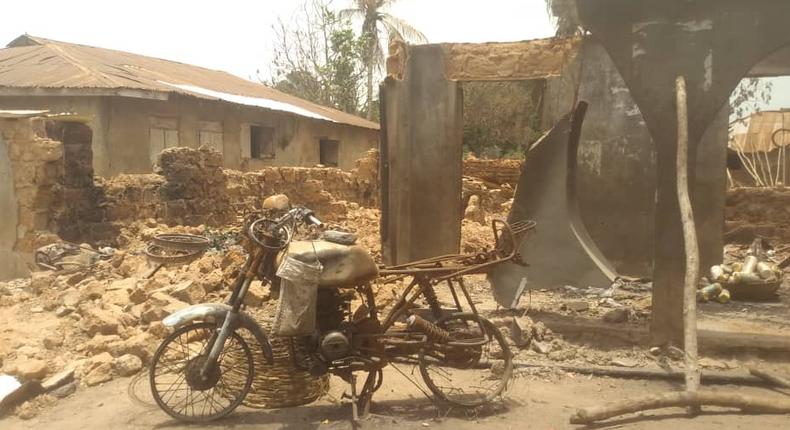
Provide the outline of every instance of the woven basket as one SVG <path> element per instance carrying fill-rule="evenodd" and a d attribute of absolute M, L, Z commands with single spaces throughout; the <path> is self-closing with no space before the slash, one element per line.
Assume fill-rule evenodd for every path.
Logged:
<path fill-rule="evenodd" d="M 249 407 L 262 409 L 292 407 L 311 403 L 325 394 L 329 388 L 329 375 L 317 377 L 297 367 L 292 356 L 292 351 L 297 355 L 297 362 L 301 363 L 305 353 L 305 346 L 300 338 L 283 338 L 269 337 L 273 352 L 273 364 L 268 364 L 262 354 L 259 344 L 252 334 L 246 330 L 241 330 L 240 333 L 252 350 L 254 359 L 255 369 L 252 387 L 245 399 L 244 405 Z M 270 328 L 273 316 L 273 306 L 265 306 L 257 309 L 247 309 L 248 313 L 255 318 L 266 332 L 270 332 Z"/>

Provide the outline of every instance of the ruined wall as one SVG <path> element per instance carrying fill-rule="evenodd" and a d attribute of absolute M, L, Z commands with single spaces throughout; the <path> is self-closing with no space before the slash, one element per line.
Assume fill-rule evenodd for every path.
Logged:
<path fill-rule="evenodd" d="M 60 222 L 74 226 L 84 241 L 115 243 L 123 229 L 136 222 L 145 222 L 150 219 L 172 225 L 204 225 L 219 226 L 235 223 L 244 208 L 252 208 L 267 196 L 285 192 L 295 204 L 306 205 L 329 222 L 346 216 L 349 202 L 368 207 L 377 207 L 378 195 L 377 167 L 378 151 L 372 150 L 356 163 L 356 167 L 350 171 L 332 168 L 270 167 L 252 173 L 222 168 L 223 160 L 220 153 L 208 149 L 174 148 L 162 152 L 155 174 L 125 174 L 110 178 L 97 178 L 94 184 L 95 198 L 89 205 L 81 205 L 87 213 L 70 213 L 71 218 Z"/>
<path fill-rule="evenodd" d="M 507 184 L 515 188 L 521 173 L 523 160 L 507 159 L 481 159 L 470 157 L 464 160 L 463 165 L 463 172 L 464 176 L 474 177 L 493 184 L 500 185 Z"/>
<path fill-rule="evenodd" d="M 48 110 L 52 113 L 76 113 L 85 121 L 92 131 L 93 137 L 92 145 L 93 161 L 97 174 L 104 175 L 109 173 L 110 157 L 107 151 L 107 144 L 109 125 L 107 114 L 109 99 L 100 97 L 62 97 L 48 96 L 14 97 L 4 96 L 0 98 L 0 109 L 33 109 Z"/>
<path fill-rule="evenodd" d="M 31 261 L 33 252 L 37 247 L 50 242 L 58 230 L 57 218 L 63 206 L 63 202 L 60 184 L 63 176 L 63 148 L 61 143 L 46 137 L 45 121 L 41 119 L 0 119 L 0 180 L 0 208 L 3 214 L 0 223 L 0 255 L 3 261 L 0 265 L 0 279 L 24 275 L 27 271 L 25 263 Z"/>
<path fill-rule="evenodd" d="M 790 188 L 757 188 L 744 187 L 728 189 L 725 208 L 726 220 L 726 238 L 727 242 L 750 243 L 757 235 L 767 238 L 775 245 L 785 244 L 790 241 L 790 225 L 788 221 L 790 217 Z"/>
<path fill-rule="evenodd" d="M 167 101 L 117 97 L 0 97 L 0 109 L 48 109 L 53 112 L 72 112 L 84 117 L 93 132 L 94 167 L 97 175 L 106 177 L 124 173 L 150 173 L 152 169 L 149 135 L 151 117 L 177 118 L 180 146 L 195 148 L 199 146 L 199 125 L 201 121 L 222 122 L 224 167 L 248 171 L 270 166 L 313 166 L 319 163 L 319 140 L 323 138 L 339 141 L 339 169 L 351 170 L 356 160 L 363 156 L 366 151 L 378 147 L 378 130 L 351 126 L 222 102 L 172 94 Z M 275 154 L 274 159 L 260 160 L 242 158 L 242 145 L 249 145 L 241 130 L 244 123 L 274 128 Z"/>

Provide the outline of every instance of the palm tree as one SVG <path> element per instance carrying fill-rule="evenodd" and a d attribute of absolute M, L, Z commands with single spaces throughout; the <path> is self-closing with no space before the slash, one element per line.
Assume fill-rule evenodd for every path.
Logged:
<path fill-rule="evenodd" d="M 367 81 L 366 86 L 367 93 L 366 98 L 367 118 L 371 119 L 373 115 L 373 105 L 372 101 L 374 72 L 384 64 L 384 50 L 381 43 L 386 39 L 399 38 L 405 41 L 416 42 L 423 42 L 427 41 L 426 37 L 419 31 L 403 20 L 384 11 L 389 5 L 398 0 L 353 0 L 353 7 L 340 11 L 340 16 L 345 19 L 362 20 L 361 35 L 365 48 L 365 52 L 363 60 L 365 64 Z"/>
<path fill-rule="evenodd" d="M 580 19 L 578 15 L 576 0 L 545 0 L 549 14 L 555 18 L 556 36 L 570 36 L 578 34 L 582 32 Z"/>

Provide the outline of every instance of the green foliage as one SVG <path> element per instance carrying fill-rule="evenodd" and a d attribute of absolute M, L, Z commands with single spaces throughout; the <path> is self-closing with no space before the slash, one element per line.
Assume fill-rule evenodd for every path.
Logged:
<path fill-rule="evenodd" d="M 553 19 L 556 30 L 556 36 L 569 36 L 582 33 L 583 32 L 576 4 L 576 0 L 545 0 L 548 13 Z"/>
<path fill-rule="evenodd" d="M 540 103 L 543 86 L 543 81 L 515 81 L 511 82 L 474 82 L 464 83 L 464 128 L 463 141 L 465 154 L 473 154 L 479 158 L 522 158 L 526 149 L 540 136 Z"/>
<path fill-rule="evenodd" d="M 349 21 L 342 18 L 330 9 L 330 3 L 324 0 L 306 0 L 303 4 L 300 12 L 289 25 L 280 20 L 274 29 L 276 39 L 273 64 L 273 78 L 271 84 L 276 89 L 313 102 L 354 114 L 360 113 L 360 94 L 365 68 L 362 60 L 365 47 L 365 39 L 356 37 Z"/>
<path fill-rule="evenodd" d="M 731 118 L 734 119 L 733 124 L 738 121 L 747 118 L 752 114 L 761 111 L 763 106 L 770 104 L 772 96 L 773 84 L 769 79 L 753 78 L 744 78 L 739 84 L 732 93 L 730 98 Z"/>
<path fill-rule="evenodd" d="M 361 21 L 361 38 L 364 46 L 362 59 L 366 70 L 366 83 L 365 87 L 366 99 L 365 103 L 368 119 L 372 119 L 377 114 L 374 102 L 374 92 L 376 88 L 374 84 L 374 75 L 384 64 L 385 58 L 383 44 L 384 40 L 391 40 L 395 39 L 412 42 L 427 42 L 426 36 L 405 21 L 386 12 L 385 9 L 397 0 L 352 0 L 352 7 L 341 11 L 340 16 L 346 18 Z"/>

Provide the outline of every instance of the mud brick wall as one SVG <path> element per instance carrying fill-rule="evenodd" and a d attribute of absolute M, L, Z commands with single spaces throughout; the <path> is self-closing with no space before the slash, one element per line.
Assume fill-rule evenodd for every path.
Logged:
<path fill-rule="evenodd" d="M 500 159 L 479 159 L 470 157 L 464 160 L 463 167 L 463 171 L 464 175 L 480 179 L 491 184 L 501 185 L 506 184 L 515 187 L 521 174 L 522 160 Z"/>
<path fill-rule="evenodd" d="M 376 151 L 370 151 L 366 157 L 357 162 L 357 167 L 350 172 L 334 168 L 273 167 L 246 173 L 222 168 L 222 154 L 209 149 L 172 148 L 162 152 L 155 174 L 133 174 L 121 175 L 108 179 L 96 178 L 93 185 L 95 192 L 90 203 L 78 205 L 83 212 L 73 211 L 69 213 L 71 218 L 61 223 L 78 226 L 80 240 L 92 242 L 102 241 L 112 243 L 122 229 L 130 223 L 146 221 L 150 219 L 172 225 L 202 225 L 220 226 L 235 222 L 242 209 L 258 206 L 266 196 L 281 193 L 288 194 L 293 203 L 310 207 L 321 217 L 329 221 L 344 217 L 350 203 L 375 208 L 378 198 L 378 185 L 377 174 L 378 156 Z"/>
<path fill-rule="evenodd" d="M 753 188 L 743 187 L 728 190 L 725 209 L 726 228 L 725 238 L 726 242 L 749 243 L 757 236 L 761 236 L 773 241 L 775 245 L 790 243 L 790 192 L 790 188 Z"/>
<path fill-rule="evenodd" d="M 63 200 L 61 190 L 64 172 L 63 155 L 63 146 L 60 142 L 47 137 L 46 128 L 46 120 L 39 118 L 30 119 L 0 119 L 0 131 L 6 144 L 13 180 L 13 189 L 17 207 L 16 220 L 17 240 L 14 249 L 21 252 L 30 252 L 43 243 L 47 243 L 52 234 L 58 231 L 57 219 L 63 208 Z"/>

